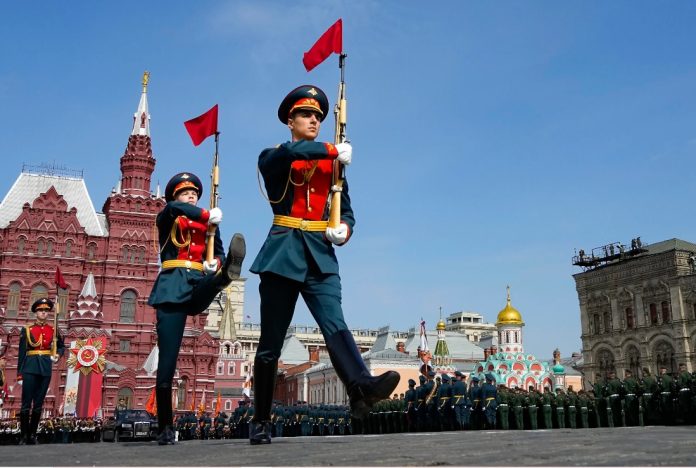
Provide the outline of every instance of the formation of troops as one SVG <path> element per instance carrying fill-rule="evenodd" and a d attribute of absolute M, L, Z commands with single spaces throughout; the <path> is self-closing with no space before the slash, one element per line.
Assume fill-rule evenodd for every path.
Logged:
<path fill-rule="evenodd" d="M 61 418 L 49 418 L 41 420 L 38 426 L 36 436 L 36 442 L 41 444 L 56 443 L 70 443 L 97 442 L 101 441 L 102 423 L 102 419 L 84 418 L 65 417 Z M 0 421 L 0 445 L 14 445 L 18 444 L 21 438 L 21 433 L 20 422 L 16 419 L 8 419 Z"/>

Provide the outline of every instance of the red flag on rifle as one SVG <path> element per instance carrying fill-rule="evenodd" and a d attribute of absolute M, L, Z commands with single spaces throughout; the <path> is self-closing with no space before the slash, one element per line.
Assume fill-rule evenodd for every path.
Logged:
<path fill-rule="evenodd" d="M 321 63 L 333 53 L 342 54 L 342 19 L 338 19 L 317 41 L 310 50 L 305 53 L 303 59 L 303 64 L 308 72 Z"/>
<path fill-rule="evenodd" d="M 56 286 L 62 289 L 67 289 L 68 286 L 64 279 L 59 267 L 56 268 L 55 277 L 55 282 Z"/>
<path fill-rule="evenodd" d="M 194 146 L 197 146 L 201 143 L 208 137 L 217 133 L 218 123 L 218 106 L 217 104 L 203 114 L 193 119 L 183 122 L 193 142 Z"/>

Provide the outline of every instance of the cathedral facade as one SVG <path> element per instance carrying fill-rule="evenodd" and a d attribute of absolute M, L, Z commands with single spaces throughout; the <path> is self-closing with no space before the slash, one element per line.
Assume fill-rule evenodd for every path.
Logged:
<path fill-rule="evenodd" d="M 147 305 L 148 296 L 159 270 L 159 249 L 155 220 L 166 201 L 151 189 L 151 181 L 156 162 L 152 150 L 146 74 L 143 80 L 142 92 L 124 154 L 120 159 L 120 182 L 104 202 L 101 212 L 96 211 L 81 173 L 63 171 L 50 167 L 33 168 L 25 166 L 0 205 L 0 350 L 4 350 L 7 363 L 6 374 L 9 392 L 2 409 L 2 416 L 7 417 L 19 410 L 22 386 L 16 384 L 18 342 L 22 327 L 34 320 L 30 305 L 39 297 L 57 298 L 61 313 L 57 322 L 68 348 L 92 339 L 105 348 L 106 367 L 98 377 L 98 390 L 90 389 L 99 414 L 109 414 L 121 399 L 131 408 L 143 408 L 154 384 L 153 352 L 156 348 L 155 310 Z M 178 364 L 178 375 L 174 383 L 179 408 L 184 409 L 208 396 L 212 400 L 219 349 L 218 342 L 205 328 L 206 315 L 193 318 L 188 324 Z M 44 407 L 46 416 L 58 415 L 72 403 L 65 398 L 66 388 L 78 388 L 79 375 L 71 384 L 72 369 L 67 368 L 65 357 L 57 365 Z M 69 288 L 57 291 L 53 281 L 57 266 L 61 269 Z"/>

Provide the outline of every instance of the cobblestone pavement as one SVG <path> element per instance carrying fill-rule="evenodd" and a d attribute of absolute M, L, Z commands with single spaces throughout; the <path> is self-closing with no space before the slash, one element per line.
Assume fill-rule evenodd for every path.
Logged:
<path fill-rule="evenodd" d="M 696 465 L 696 426 L 615 428 L 564 430 L 457 432 L 348 436 L 277 438 L 271 445 L 251 446 L 244 440 L 185 441 L 173 446 L 158 446 L 155 442 L 56 444 L 29 446 L 0 446 L 0 466 L 175 466 L 436 466 L 440 465 L 463 466 L 690 466 Z"/>

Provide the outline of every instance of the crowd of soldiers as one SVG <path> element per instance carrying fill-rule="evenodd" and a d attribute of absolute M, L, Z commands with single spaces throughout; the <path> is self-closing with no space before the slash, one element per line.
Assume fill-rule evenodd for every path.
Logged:
<path fill-rule="evenodd" d="M 72 443 L 95 442 L 101 441 L 101 436 L 102 420 L 90 418 L 62 417 L 58 418 L 47 418 L 40 421 L 37 431 L 37 442 L 42 444 L 55 443 Z M 0 421 L 0 445 L 14 445 L 18 444 L 20 437 L 20 430 L 19 419 L 7 419 Z"/>
<path fill-rule="evenodd" d="M 310 405 L 305 402 L 301 401 L 291 405 L 284 405 L 277 401 L 273 405 L 271 416 L 272 436 L 277 437 L 336 435 L 345 435 L 351 433 L 351 422 L 349 406 L 344 405 Z M 187 413 L 176 419 L 175 426 L 179 440 L 206 439 L 228 439 L 232 438 L 249 439 L 249 423 L 255 414 L 253 402 L 243 399 L 230 417 L 224 412 L 213 418 L 208 413 L 198 417 L 192 412 Z"/>
<path fill-rule="evenodd" d="M 432 371 L 428 379 L 421 375 L 419 387 L 413 380 L 409 380 L 409 389 L 406 393 L 378 403 L 364 424 L 354 424 L 356 433 L 376 433 L 492 429 L 527 429 L 582 428 L 658 425 L 696 424 L 696 372 L 690 374 L 682 363 L 678 373 L 672 378 L 664 367 L 657 378 L 653 377 L 648 369 L 643 369 L 643 377 L 639 380 L 627 369 L 624 380 L 617 379 L 615 372 L 609 372 L 606 378 L 598 374 L 592 390 L 574 391 L 574 387 L 538 390 L 533 386 L 526 389 L 492 385 L 495 380 L 493 374 L 485 374 L 486 383 L 480 384 L 478 377 L 473 377 L 469 387 L 466 383 L 466 376 L 457 371 L 453 378 L 446 374 L 436 377 Z"/>

